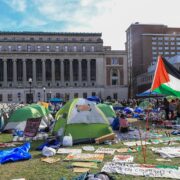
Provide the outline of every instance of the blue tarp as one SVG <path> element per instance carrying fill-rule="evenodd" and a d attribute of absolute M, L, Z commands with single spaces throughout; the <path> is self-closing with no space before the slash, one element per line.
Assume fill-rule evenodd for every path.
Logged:
<path fill-rule="evenodd" d="M 31 158 L 31 154 L 28 152 L 30 148 L 30 143 L 26 143 L 23 145 L 18 147 L 5 150 L 0 150 L 0 164 L 2 164 L 8 162 L 13 162 L 21 160 L 27 160 Z"/>
<path fill-rule="evenodd" d="M 59 103 L 63 102 L 63 99 L 57 98 L 51 98 L 50 101 L 52 103 Z"/>
<path fill-rule="evenodd" d="M 97 102 L 95 103 L 100 103 L 100 98 L 96 96 L 91 96 L 87 97 L 87 100 Z"/>

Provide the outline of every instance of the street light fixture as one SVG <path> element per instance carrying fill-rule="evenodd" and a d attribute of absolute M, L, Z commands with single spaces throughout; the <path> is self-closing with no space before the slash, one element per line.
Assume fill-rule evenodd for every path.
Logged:
<path fill-rule="evenodd" d="M 44 103 L 45 101 L 45 93 L 46 89 L 47 88 L 43 87 L 44 97 Z"/>
<path fill-rule="evenodd" d="M 30 94 L 29 92 L 30 96 L 29 103 L 33 102 L 32 101 L 32 97 L 31 88 L 32 82 L 32 78 L 29 78 L 28 83 L 29 81 L 30 90 Z"/>

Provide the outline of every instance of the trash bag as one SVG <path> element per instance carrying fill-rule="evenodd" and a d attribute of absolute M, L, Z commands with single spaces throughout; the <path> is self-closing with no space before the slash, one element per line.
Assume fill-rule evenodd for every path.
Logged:
<path fill-rule="evenodd" d="M 50 139 L 52 140 L 47 140 L 47 141 L 36 148 L 36 150 L 37 150 L 41 151 L 45 146 L 50 147 L 56 149 L 57 149 L 61 146 L 61 142 L 59 140 L 55 139 Z"/>
<path fill-rule="evenodd" d="M 42 150 L 42 154 L 47 157 L 54 156 L 56 154 L 56 150 L 50 147 L 46 147 L 46 145 Z"/>
<path fill-rule="evenodd" d="M 30 148 L 30 143 L 28 143 L 30 142 L 26 143 L 23 145 L 18 147 L 5 150 L 0 150 L 0 164 L 2 164 L 7 162 L 11 162 L 11 161 L 13 162 L 21 160 L 27 160 L 31 158 L 31 154 L 28 152 Z"/>
<path fill-rule="evenodd" d="M 64 136 L 63 141 L 63 146 L 68 146 L 66 147 L 71 146 L 73 145 L 73 140 L 71 135 L 67 136 Z"/>

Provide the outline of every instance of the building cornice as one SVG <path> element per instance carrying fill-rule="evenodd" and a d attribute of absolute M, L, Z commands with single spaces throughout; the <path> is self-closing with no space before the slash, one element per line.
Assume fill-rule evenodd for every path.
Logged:
<path fill-rule="evenodd" d="M 0 35 L 55 35 L 70 36 L 102 36 L 102 33 L 94 33 L 78 32 L 39 32 L 41 31 L 37 32 L 23 31 L 22 32 L 18 31 L 20 32 L 10 31 L 0 31 Z"/>

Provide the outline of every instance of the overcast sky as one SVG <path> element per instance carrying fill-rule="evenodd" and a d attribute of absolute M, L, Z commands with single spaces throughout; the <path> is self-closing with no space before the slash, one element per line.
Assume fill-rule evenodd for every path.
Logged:
<path fill-rule="evenodd" d="M 104 41 L 104 45 L 108 45 L 112 46 L 112 49 L 121 50 L 125 49 L 124 44 L 126 40 L 126 31 L 130 24 L 137 22 L 145 24 L 164 24 L 173 27 L 180 27 L 180 0 L 106 0 L 0 0 L 0 31 L 44 31 L 67 32 L 102 32 L 102 36 Z"/>

